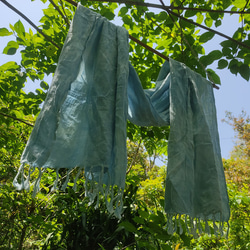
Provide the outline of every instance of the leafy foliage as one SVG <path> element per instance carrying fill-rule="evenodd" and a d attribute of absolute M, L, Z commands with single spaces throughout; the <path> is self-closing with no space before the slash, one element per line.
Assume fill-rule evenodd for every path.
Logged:
<path fill-rule="evenodd" d="M 78 189 L 75 193 L 70 187 L 63 193 L 59 191 L 49 192 L 56 174 L 48 170 L 43 176 L 41 192 L 34 198 L 27 192 L 14 190 L 11 183 L 18 170 L 20 157 L 49 87 L 45 77 L 53 75 L 66 35 L 75 10 L 74 6 L 65 1 L 53 0 L 60 12 L 51 3 L 44 9 L 38 32 L 26 29 L 21 21 L 0 28 L 0 37 L 8 36 L 11 40 L 6 44 L 3 53 L 11 56 L 18 53 L 22 56 L 20 62 L 10 61 L 0 66 L 0 232 L 0 249 L 81 249 L 85 247 L 92 249 L 224 249 L 249 249 L 249 224 L 250 205 L 249 194 L 249 119 L 242 117 L 238 118 L 228 115 L 229 120 L 238 132 L 240 143 L 230 159 L 224 161 L 227 176 L 232 214 L 230 222 L 231 228 L 228 239 L 203 234 L 196 240 L 185 231 L 178 231 L 173 235 L 168 234 L 166 227 L 167 219 L 163 207 L 163 193 L 166 170 L 165 166 L 159 167 L 155 165 L 156 159 L 167 154 L 167 141 L 170 127 L 139 127 L 129 123 L 127 127 L 128 143 L 128 165 L 126 187 L 124 195 L 124 216 L 119 220 L 106 212 L 103 199 L 96 210 L 85 196 L 84 179 L 78 178 Z M 84 6 L 88 7 L 104 16 L 109 20 L 120 19 L 130 34 L 144 43 L 154 47 L 164 55 L 184 63 L 192 69 L 220 85 L 218 73 L 209 68 L 214 63 L 218 64 L 218 69 L 226 69 L 234 74 L 240 74 L 244 79 L 249 80 L 250 50 L 245 46 L 250 46 L 249 39 L 250 15 L 243 12 L 249 12 L 250 5 L 248 1 L 236 0 L 197 1 L 193 0 L 180 1 L 176 0 L 171 2 L 172 12 L 162 10 L 154 11 L 141 0 L 136 5 L 95 1 L 80 1 Z M 133 41 L 130 41 L 130 59 L 140 78 L 144 88 L 152 88 L 164 60 Z M 233 39 L 244 44 L 245 47 L 228 38 L 208 54 L 203 47 L 216 37 L 213 30 L 200 28 L 200 24 L 208 28 L 221 26 L 224 21 L 224 10 L 241 12 L 239 28 L 234 32 Z M 39 82 L 40 87 L 33 92 L 26 93 L 24 89 L 27 81 Z M 185 222 L 180 218 L 180 224 Z M 47 0 L 41 0 L 47 4 Z"/>

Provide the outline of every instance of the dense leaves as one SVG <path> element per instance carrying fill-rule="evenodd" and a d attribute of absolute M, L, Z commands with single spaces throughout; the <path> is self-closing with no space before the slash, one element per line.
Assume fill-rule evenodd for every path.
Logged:
<path fill-rule="evenodd" d="M 102 197 L 99 206 L 96 210 L 95 204 L 89 205 L 89 200 L 85 197 L 84 178 L 78 178 L 78 188 L 75 193 L 70 187 L 64 192 L 50 192 L 56 174 L 50 170 L 45 171 L 41 183 L 41 191 L 34 199 L 29 192 L 17 192 L 12 186 L 12 181 L 18 170 L 20 157 L 49 88 L 49 80 L 55 70 L 62 47 L 76 8 L 66 1 L 57 0 L 51 1 L 41 0 L 45 5 L 38 32 L 34 32 L 21 20 L 0 29 L 0 38 L 6 36 L 10 38 L 1 52 L 10 56 L 10 61 L 0 66 L 0 237 L 0 249 L 82 249 L 86 246 L 90 249 L 236 249 L 249 249 L 249 224 L 250 204 L 249 193 L 249 119 L 244 117 L 236 118 L 229 114 L 228 118 L 238 133 L 239 143 L 231 158 L 224 162 L 228 183 L 232 216 L 230 221 L 231 229 L 228 239 L 202 234 L 196 240 L 185 231 L 178 231 L 173 235 L 168 234 L 166 226 L 167 220 L 163 208 L 166 168 L 156 166 L 157 159 L 167 156 L 167 141 L 169 134 L 169 127 L 139 127 L 129 123 L 127 127 L 128 143 L 128 163 L 126 187 L 124 195 L 124 213 L 120 220 L 107 213 Z M 136 1 L 139 5 L 84 0 L 80 2 L 113 22 L 118 20 L 133 37 L 158 50 L 164 55 L 180 61 L 217 84 L 221 82 L 216 69 L 226 69 L 233 74 L 238 74 L 246 80 L 250 78 L 250 44 L 249 40 L 250 18 L 250 4 L 244 0 L 219 0 L 213 1 L 179 0 L 171 1 L 171 9 L 151 8 L 142 0 Z M 130 41 L 130 60 L 137 72 L 144 88 L 153 88 L 159 71 L 164 60 L 134 41 Z M 235 41 L 227 38 L 211 50 L 205 48 L 217 35 L 212 29 L 226 25 L 224 10 L 240 12 L 239 18 L 240 22 L 232 37 Z M 38 83 L 39 87 L 33 92 L 26 91 L 27 82 Z M 20 61 L 14 62 L 11 57 L 16 54 L 20 54 Z M 64 178 L 65 173 L 61 171 L 59 177 Z M 58 6 L 59 12 L 51 2 Z M 68 186 L 74 186 L 71 181 Z M 37 176 L 35 171 L 32 177 Z M 180 223 L 184 223 L 182 217 Z"/>

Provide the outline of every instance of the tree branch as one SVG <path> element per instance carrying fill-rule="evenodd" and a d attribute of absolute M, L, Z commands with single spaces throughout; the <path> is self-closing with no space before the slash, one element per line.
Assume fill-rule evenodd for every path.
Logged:
<path fill-rule="evenodd" d="M 70 26 L 69 22 L 66 16 L 64 16 L 64 15 L 59 8 L 54 2 L 53 0 L 49 0 L 49 1 L 54 7 L 62 17 L 67 25 Z"/>
<path fill-rule="evenodd" d="M 142 46 L 148 50 L 154 53 L 155 54 L 156 54 L 162 58 L 168 61 L 169 61 L 169 58 L 156 50 L 144 43 L 130 35 L 129 34 L 129 38 L 135 42 Z"/>
<path fill-rule="evenodd" d="M 243 14 L 249 2 L 249 0 L 247 0 L 247 1 L 241 13 L 242 14 Z"/>
<path fill-rule="evenodd" d="M 0 116 L 1 114 L 2 116 L 10 118 L 17 121 L 25 124 L 29 126 L 34 127 L 34 125 L 21 119 L 15 117 L 4 113 L 0 112 Z"/>
<path fill-rule="evenodd" d="M 46 37 L 44 38 L 53 44 L 53 45 L 59 49 L 61 49 L 61 47 L 59 46 L 48 36 L 32 22 L 30 19 L 17 9 L 6 1 L 7 0 L 0 0 L 4 4 L 8 7 L 15 12 L 25 20 L 34 28 L 43 36 Z"/>
<path fill-rule="evenodd" d="M 213 33 L 225 38 L 236 43 L 237 44 L 250 50 L 250 46 L 249 46 L 226 35 L 220 32 L 207 27 L 201 24 L 199 24 L 178 14 L 170 10 L 171 9 L 185 9 L 182 7 L 164 6 L 156 4 L 147 3 L 143 2 L 128 1 L 122 0 L 90 0 L 90 1 L 109 2 L 114 2 L 128 4 L 142 6 L 157 8 L 158 8 L 162 9 L 175 16 L 181 19 L 194 25 L 202 28 Z M 237 12 L 237 14 L 241 14 L 243 12 Z M 220 11 L 221 13 L 225 13 L 225 11 Z M 246 14 L 250 14 L 250 13 L 246 12 L 243 13 Z M 201 12 L 204 9 L 200 9 Z M 68 1 L 73 1 L 71 0 L 65 0 Z M 198 10 L 196 9 L 194 8 L 194 10 Z"/>

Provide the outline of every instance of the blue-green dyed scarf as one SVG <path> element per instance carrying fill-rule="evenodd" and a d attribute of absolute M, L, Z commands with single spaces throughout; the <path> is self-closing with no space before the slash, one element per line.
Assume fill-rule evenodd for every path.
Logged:
<path fill-rule="evenodd" d="M 122 198 L 125 183 L 127 163 L 126 146 L 126 123 L 127 119 L 140 126 L 171 126 L 169 139 L 165 207 L 169 219 L 168 224 L 170 234 L 178 227 L 178 219 L 173 222 L 172 218 L 187 214 L 191 220 L 191 227 L 193 235 L 199 228 L 199 223 L 194 223 L 193 220 L 209 220 L 227 222 L 229 218 L 228 198 L 220 151 L 214 98 L 212 84 L 184 65 L 171 59 L 163 65 L 158 77 L 155 89 L 143 90 L 139 79 L 134 69 L 129 62 L 129 53 L 128 34 L 126 30 L 111 23 L 100 15 L 84 7 L 79 4 L 69 31 L 46 99 L 22 156 L 20 169 L 13 183 L 17 189 L 29 189 L 30 175 L 35 168 L 39 168 L 39 175 L 35 181 L 33 191 L 35 195 L 39 190 L 39 185 L 43 171 L 47 168 L 54 168 L 57 174 L 53 188 L 56 189 L 59 176 L 58 169 L 65 168 L 69 170 L 64 184 L 62 188 L 66 189 L 70 176 L 70 171 L 77 167 L 79 170 L 75 178 L 75 182 L 83 170 L 86 180 L 86 195 L 93 201 L 101 192 L 106 195 L 107 209 L 120 218 L 123 209 Z M 30 166 L 28 177 L 25 180 L 23 171 L 26 164 Z M 118 194 L 114 196 L 113 186 L 118 188 Z"/>

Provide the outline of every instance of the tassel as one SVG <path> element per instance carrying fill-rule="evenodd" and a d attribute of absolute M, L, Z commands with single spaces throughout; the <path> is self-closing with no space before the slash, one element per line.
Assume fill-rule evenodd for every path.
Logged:
<path fill-rule="evenodd" d="M 174 233 L 177 231 L 177 213 L 174 218 L 174 231 L 173 229 Z"/>
<path fill-rule="evenodd" d="M 59 169 L 57 169 L 56 172 L 56 179 L 55 179 L 53 187 L 52 186 L 51 192 L 55 191 L 56 190 L 57 190 L 58 181 L 59 177 Z"/>
<path fill-rule="evenodd" d="M 214 233 L 216 236 L 217 238 L 218 234 L 218 228 L 216 224 L 215 217 L 213 219 L 213 223 Z"/>
<path fill-rule="evenodd" d="M 39 190 L 40 188 L 40 183 L 42 175 L 42 171 L 40 167 L 39 170 L 39 175 L 36 180 L 35 183 L 33 191 L 32 198 L 34 198 Z"/>
<path fill-rule="evenodd" d="M 202 234 L 203 232 L 202 224 L 201 223 L 200 218 L 196 219 L 198 220 L 197 224 L 198 222 L 198 228 L 199 234 Z"/>
<path fill-rule="evenodd" d="M 219 228 L 220 235 L 223 236 L 224 234 L 223 230 L 224 222 L 222 221 L 220 221 Z"/>
<path fill-rule="evenodd" d="M 69 169 L 68 169 L 65 182 L 64 183 L 61 189 L 63 192 L 66 190 L 68 183 L 71 170 Z"/>
<path fill-rule="evenodd" d="M 187 215 L 185 215 L 185 223 L 186 229 L 188 234 L 190 234 L 190 231 L 188 225 L 187 219 Z"/>
<path fill-rule="evenodd" d="M 206 234 L 210 234 L 211 232 L 210 231 L 210 227 L 209 227 L 207 219 L 205 221 L 205 232 Z"/>
<path fill-rule="evenodd" d="M 183 233 L 183 228 L 181 222 L 181 215 L 179 214 L 178 222 L 179 226 L 179 234 L 182 235 Z"/>
<path fill-rule="evenodd" d="M 77 185 L 77 181 L 80 175 L 80 173 L 81 173 L 83 168 L 81 168 L 79 167 L 78 171 L 74 180 L 74 184 L 73 189 L 76 193 Z"/>
<path fill-rule="evenodd" d="M 227 224 L 227 228 L 226 239 L 228 239 L 229 231 L 230 225 L 228 221 Z"/>
<path fill-rule="evenodd" d="M 167 221 L 167 225 L 168 231 L 167 229 L 168 234 L 173 234 L 173 224 L 172 226 L 173 222 L 172 224 L 172 218 L 173 216 L 172 215 L 168 215 Z"/>
<path fill-rule="evenodd" d="M 27 191 L 31 190 L 30 189 L 30 179 L 31 173 L 32 175 L 35 170 L 35 167 L 29 167 L 28 176 L 26 180 L 24 182 L 24 189 Z"/>
<path fill-rule="evenodd" d="M 13 185 L 18 191 L 22 190 L 24 185 L 23 180 L 23 174 L 24 168 L 24 164 L 21 164 L 20 168 L 19 168 L 18 172 L 13 181 Z M 18 179 L 19 175 L 22 175 L 21 180 L 21 184 L 18 183 Z"/>

